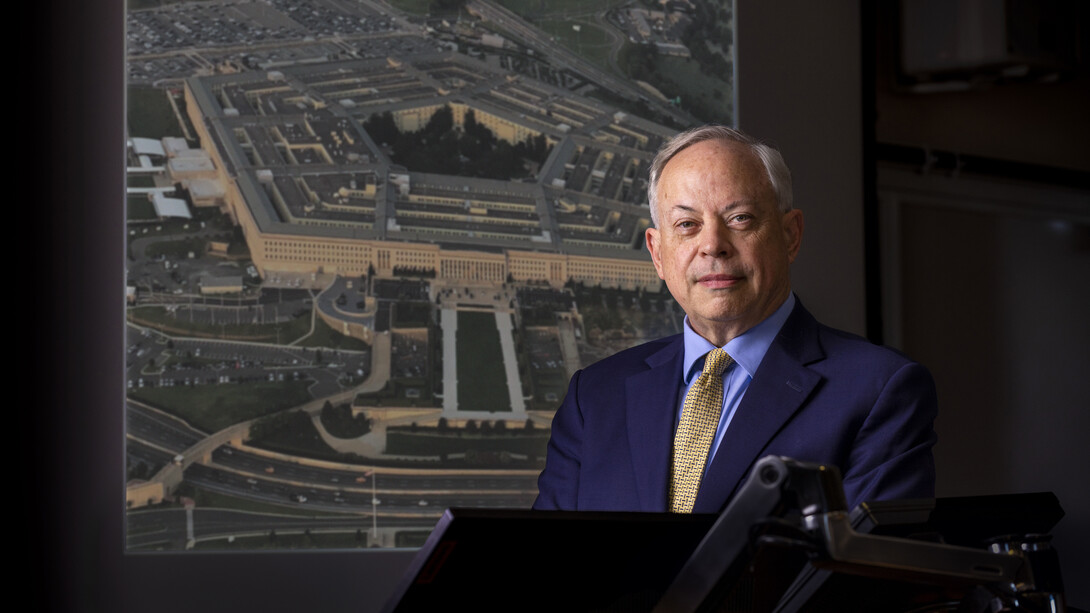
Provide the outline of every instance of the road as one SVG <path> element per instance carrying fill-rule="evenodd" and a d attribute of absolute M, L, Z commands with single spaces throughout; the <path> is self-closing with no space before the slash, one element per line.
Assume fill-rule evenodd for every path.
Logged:
<path fill-rule="evenodd" d="M 603 89 L 633 101 L 642 100 L 658 112 L 673 119 L 683 125 L 693 125 L 695 118 L 677 108 L 649 98 L 630 81 L 616 76 L 602 69 L 555 42 L 546 34 L 508 9 L 490 0 L 473 0 L 466 5 L 467 10 L 485 20 L 490 21 L 517 38 L 536 53 L 546 56 L 554 66 L 583 76 L 590 82 Z"/>
<path fill-rule="evenodd" d="M 184 469 L 184 480 L 208 492 L 219 493 L 254 504 L 265 510 L 254 513 L 219 511 L 227 515 L 207 515 L 203 508 L 199 518 L 216 517 L 221 519 L 207 525 L 203 519 L 198 524 L 204 536 L 243 536 L 282 528 L 357 530 L 362 524 L 430 529 L 447 507 L 529 508 L 537 492 L 535 471 L 437 471 L 433 469 L 399 469 L 314 462 L 221 444 L 200 461 L 188 463 Z M 126 418 L 129 456 L 151 465 L 168 462 L 178 454 L 190 453 L 210 438 L 178 419 L 138 403 L 129 403 Z M 148 547 L 185 540 L 184 516 L 181 510 L 147 509 L 128 512 L 129 547 Z"/>

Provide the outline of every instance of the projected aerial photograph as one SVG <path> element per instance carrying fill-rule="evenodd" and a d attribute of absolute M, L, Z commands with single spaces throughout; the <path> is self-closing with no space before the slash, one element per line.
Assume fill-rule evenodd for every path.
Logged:
<path fill-rule="evenodd" d="M 648 164 L 661 143 L 681 129 L 703 122 L 733 123 L 733 0 L 384 0 L 228 0 L 205 2 L 130 0 L 127 13 L 126 475 L 127 549 L 132 552 L 391 547 L 419 547 L 447 507 L 529 508 L 535 498 L 552 419 L 575 370 L 626 347 L 679 331 L 683 315 L 658 277 L 645 248 Z"/>

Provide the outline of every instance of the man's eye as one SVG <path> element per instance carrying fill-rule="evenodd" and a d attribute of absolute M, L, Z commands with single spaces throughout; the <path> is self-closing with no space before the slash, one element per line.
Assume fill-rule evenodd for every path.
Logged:
<path fill-rule="evenodd" d="M 695 222 L 691 221 L 682 221 L 677 223 L 677 227 L 683 229 L 688 229 L 692 228 L 696 226 Z"/>
<path fill-rule="evenodd" d="M 748 214 L 740 214 L 733 217 L 730 221 L 737 223 L 744 223 L 750 221 L 752 218 L 752 216 Z"/>

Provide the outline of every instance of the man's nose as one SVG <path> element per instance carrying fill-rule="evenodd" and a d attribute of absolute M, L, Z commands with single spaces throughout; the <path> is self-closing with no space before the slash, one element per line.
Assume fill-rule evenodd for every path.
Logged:
<path fill-rule="evenodd" d="M 701 240 L 700 245 L 702 255 L 713 257 L 728 257 L 732 251 L 729 230 L 726 225 L 720 222 L 713 223 L 705 223 L 701 230 Z"/>

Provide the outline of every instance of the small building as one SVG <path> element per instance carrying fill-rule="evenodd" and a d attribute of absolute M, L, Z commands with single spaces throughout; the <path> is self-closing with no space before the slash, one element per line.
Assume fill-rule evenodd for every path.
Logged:
<path fill-rule="evenodd" d="M 185 200 L 183 199 L 167 197 L 161 191 L 154 191 L 149 195 L 157 216 L 161 219 L 172 218 L 193 219 Z"/>
<path fill-rule="evenodd" d="M 169 160 L 167 167 L 172 181 L 181 181 L 185 179 L 195 179 L 200 178 L 215 179 L 215 166 L 205 150 L 188 150 L 177 155 Z"/>
<path fill-rule="evenodd" d="M 180 137 L 164 137 L 161 142 L 163 149 L 168 157 L 174 157 L 178 155 L 191 150 L 186 140 Z"/>
<path fill-rule="evenodd" d="M 167 154 L 161 141 L 154 139 L 139 137 L 135 137 L 129 140 L 129 147 L 139 156 L 148 156 L 152 157 L 165 158 Z"/>
<path fill-rule="evenodd" d="M 205 295 L 216 294 L 239 293 L 243 291 L 243 280 L 241 275 L 232 275 L 221 277 L 203 277 L 200 282 L 200 292 Z"/>
<path fill-rule="evenodd" d="M 505 43 L 504 37 L 495 34 L 485 33 L 481 35 L 481 44 L 490 47 L 501 49 L 504 47 Z"/>
<path fill-rule="evenodd" d="M 183 182 L 184 187 L 187 189 L 194 205 L 200 207 L 208 207 L 221 205 L 225 198 L 225 191 L 224 187 L 220 181 L 204 178 L 199 178 Z"/>

